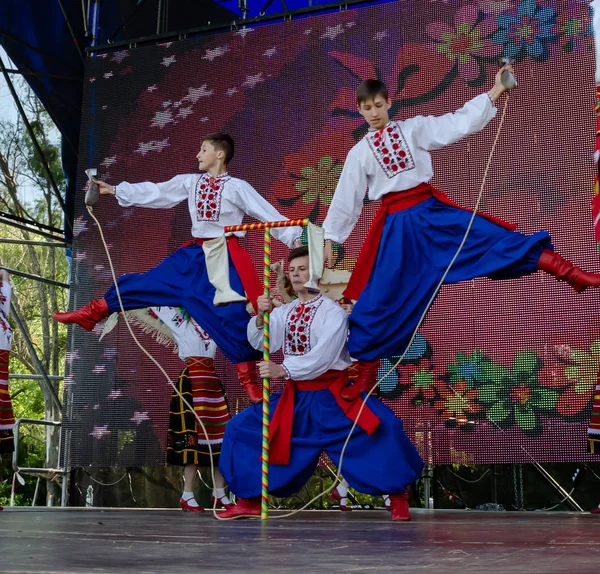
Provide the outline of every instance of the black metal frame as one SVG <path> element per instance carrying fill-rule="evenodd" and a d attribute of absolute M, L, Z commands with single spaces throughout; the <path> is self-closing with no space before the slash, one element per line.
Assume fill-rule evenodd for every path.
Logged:
<path fill-rule="evenodd" d="M 113 50 L 117 48 L 146 45 L 173 40 L 182 39 L 192 36 L 227 30 L 235 30 L 250 25 L 276 21 L 283 21 L 292 19 L 297 16 L 304 16 L 338 9 L 343 11 L 349 8 L 372 3 L 374 0 L 347 0 L 342 2 L 338 1 L 320 5 L 316 5 L 294 10 L 287 10 L 273 14 L 266 14 L 251 18 L 240 18 L 228 23 L 203 26 L 180 31 L 141 37 L 136 39 L 103 44 L 86 48 L 86 54 L 100 53 Z M 267 3 L 263 11 L 271 4 Z M 239 0 L 241 5 L 243 0 Z"/>

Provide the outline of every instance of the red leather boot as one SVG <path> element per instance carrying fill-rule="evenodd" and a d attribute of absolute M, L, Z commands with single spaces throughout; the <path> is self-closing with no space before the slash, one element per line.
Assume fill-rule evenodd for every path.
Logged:
<path fill-rule="evenodd" d="M 99 321 L 109 316 L 108 306 L 105 299 L 101 298 L 92 301 L 87 305 L 75 311 L 63 313 L 58 312 L 53 314 L 53 319 L 65 324 L 77 323 L 82 328 L 87 331 L 91 331 Z"/>
<path fill-rule="evenodd" d="M 409 493 L 409 488 L 406 488 L 404 492 L 399 494 L 390 494 L 391 510 L 391 517 L 393 521 L 410 521 L 411 517 L 409 509 L 408 497 Z"/>
<path fill-rule="evenodd" d="M 538 262 L 538 269 L 546 272 L 554 276 L 557 280 L 566 282 L 573 287 L 576 292 L 580 293 L 589 287 L 600 287 L 600 274 L 589 273 L 583 270 L 554 251 L 548 249 L 543 251 Z"/>
<path fill-rule="evenodd" d="M 218 514 L 218 518 L 230 519 L 260 517 L 261 513 L 261 501 L 259 497 L 255 498 L 247 499 L 238 498 L 238 503 Z"/>
<path fill-rule="evenodd" d="M 262 392 L 257 383 L 256 363 L 253 361 L 248 361 L 250 362 L 239 363 L 235 365 L 240 383 L 245 392 L 252 403 L 259 403 L 262 399 Z"/>
<path fill-rule="evenodd" d="M 350 386 L 344 387 L 340 393 L 342 399 L 350 401 L 359 397 L 362 392 L 368 392 L 375 384 L 377 380 L 377 374 L 380 363 L 380 359 L 373 360 L 358 360 L 358 376 L 355 382 Z"/>

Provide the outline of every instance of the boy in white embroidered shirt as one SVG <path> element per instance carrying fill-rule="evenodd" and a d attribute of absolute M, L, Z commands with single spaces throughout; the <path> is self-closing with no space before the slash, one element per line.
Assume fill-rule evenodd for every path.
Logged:
<path fill-rule="evenodd" d="M 357 89 L 357 108 L 369 125 L 370 132 L 350 150 L 324 223 L 325 265 L 332 265 L 332 242 L 344 243 L 357 222 L 367 188 L 369 198 L 383 200 L 363 244 L 345 295 L 357 301 L 350 318 L 349 353 L 359 360 L 359 377 L 354 385 L 345 389 L 342 396 L 350 401 L 375 383 L 379 360 L 388 356 L 402 355 L 441 278 L 459 248 L 472 216 L 469 210 L 458 205 L 428 183 L 433 174 L 430 151 L 449 145 L 484 128 L 496 114 L 495 103 L 505 90 L 501 77 L 505 70 L 512 72 L 512 66 L 505 66 L 497 72 L 492 90 L 472 99 L 456 112 L 436 117 L 417 116 L 404 121 L 389 121 L 389 111 L 391 104 L 385 84 L 377 80 L 365 80 Z M 585 272 L 554 252 L 549 234 L 543 230 L 529 236 L 515 231 L 516 226 L 484 213 L 477 213 L 466 241 L 445 279 L 446 284 L 482 277 L 505 279 L 519 277 L 541 270 L 569 283 L 577 291 L 600 286 L 600 275 Z"/>
<path fill-rule="evenodd" d="M 234 141 L 228 134 L 216 133 L 204 137 L 197 157 L 201 174 L 178 175 L 166 182 L 156 184 L 149 182 L 134 184 L 123 182 L 115 186 L 96 180 L 101 195 L 114 195 L 122 207 L 137 206 L 156 208 L 170 208 L 187 199 L 191 218 L 193 239 L 148 272 L 121 276 L 118 281 L 119 290 L 125 310 L 157 306 L 183 307 L 207 332 L 224 354 L 236 367 L 241 384 L 252 402 L 259 402 L 262 397 L 256 382 L 255 360 L 261 355 L 251 347 L 246 338 L 246 325 L 249 318 L 242 293 L 246 292 L 249 299 L 256 308 L 256 299 L 263 290 L 248 253 L 239 246 L 237 237 L 245 233 L 228 234 L 224 265 L 228 267 L 228 282 L 239 301 L 219 306 L 214 305 L 216 291 L 207 262 L 215 244 L 209 240 L 224 237 L 224 227 L 241 224 L 245 213 L 264 222 L 286 220 L 250 184 L 227 174 L 227 166 L 234 155 Z M 64 323 L 76 323 L 86 330 L 92 330 L 98 321 L 121 309 L 114 284 L 104 296 L 73 312 L 53 314 L 55 319 Z M 298 243 L 303 229 L 296 227 L 273 229 L 273 235 L 290 247 Z"/>
<path fill-rule="evenodd" d="M 255 349 L 263 349 L 263 323 L 261 311 L 270 311 L 271 351 L 283 350 L 283 363 L 261 362 L 258 368 L 262 377 L 287 379 L 284 390 L 271 396 L 269 492 L 278 497 L 289 496 L 302 488 L 313 472 L 323 450 L 338 467 L 341 453 L 355 420 L 357 424 L 347 445 L 342 472 L 350 485 L 361 492 L 376 495 L 391 493 L 393 520 L 410 520 L 406 488 L 421 474 L 422 460 L 403 430 L 402 421 L 396 418 L 391 410 L 375 398 L 369 398 L 360 414 L 361 400 L 347 401 L 340 398 L 340 392 L 348 382 L 347 371 L 351 361 L 346 348 L 347 332 L 347 315 L 334 301 L 323 295 L 311 293 L 305 286 L 309 278 L 309 260 L 307 247 L 291 250 L 288 258 L 290 279 L 298 299 L 274 309 L 271 298 L 263 295 L 258 300 L 259 314 L 248 323 L 248 337 Z M 261 405 L 253 405 L 233 418 L 226 427 L 219 467 L 230 488 L 238 497 L 238 504 L 222 513 L 221 518 L 239 518 L 260 515 L 262 411 Z"/>

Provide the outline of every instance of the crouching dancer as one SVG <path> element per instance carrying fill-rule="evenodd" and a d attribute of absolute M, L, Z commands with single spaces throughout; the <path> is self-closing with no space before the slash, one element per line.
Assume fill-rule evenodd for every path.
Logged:
<path fill-rule="evenodd" d="M 270 310 L 271 351 L 283 350 L 284 363 L 262 362 L 259 367 L 262 377 L 287 379 L 284 390 L 271 397 L 269 492 L 274 496 L 286 497 L 300 490 L 316 468 L 321 452 L 325 452 L 338 467 L 343 446 L 361 407 L 362 397 L 349 401 L 342 399 L 339 394 L 348 382 L 347 370 L 351 363 L 346 347 L 348 328 L 347 315 L 339 305 L 321 294 L 312 293 L 304 286 L 309 278 L 309 261 L 307 247 L 291 250 L 288 260 L 290 281 L 299 299 L 274 309 L 270 297 L 262 295 L 258 300 L 259 315 L 251 319 L 248 325 L 248 338 L 254 349 L 261 350 L 263 343 L 263 321 L 261 312 Z M 343 455 L 342 471 L 347 482 L 358 491 L 374 495 L 391 494 L 392 520 L 410 520 L 407 496 L 407 488 L 421 473 L 422 459 L 404 432 L 402 421 L 394 416 L 393 412 L 377 399 L 369 397 Z M 238 504 L 220 514 L 223 519 L 260 516 L 262 410 L 258 403 L 241 412 L 230 421 L 225 432 L 219 467 L 230 488 L 238 496 Z"/>

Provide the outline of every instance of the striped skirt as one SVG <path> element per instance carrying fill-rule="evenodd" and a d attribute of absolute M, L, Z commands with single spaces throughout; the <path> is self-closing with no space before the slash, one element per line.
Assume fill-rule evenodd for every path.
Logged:
<path fill-rule="evenodd" d="M 230 418 L 223 387 L 215 371 L 212 358 L 191 357 L 186 360 L 186 366 L 179 377 L 178 388 L 189 404 L 194 406 L 195 414 L 187 407 L 177 393 L 173 393 L 170 406 L 170 419 L 167 448 L 167 463 L 171 465 L 180 465 L 195 464 L 201 466 L 208 466 L 210 453 L 208 444 L 212 451 L 214 464 L 218 463 L 226 425 Z M 195 415 L 199 417 L 205 427 L 206 435 L 198 422 Z"/>
<path fill-rule="evenodd" d="M 8 385 L 8 370 L 10 351 L 6 350 L 0 350 L 0 454 L 7 453 L 11 453 L 14 449 L 13 431 L 15 422 L 14 415 Z"/>
<path fill-rule="evenodd" d="M 594 454 L 600 454 L 600 373 L 599 373 L 595 388 L 593 404 L 591 416 L 588 431 L 588 441 L 589 451 Z"/>

